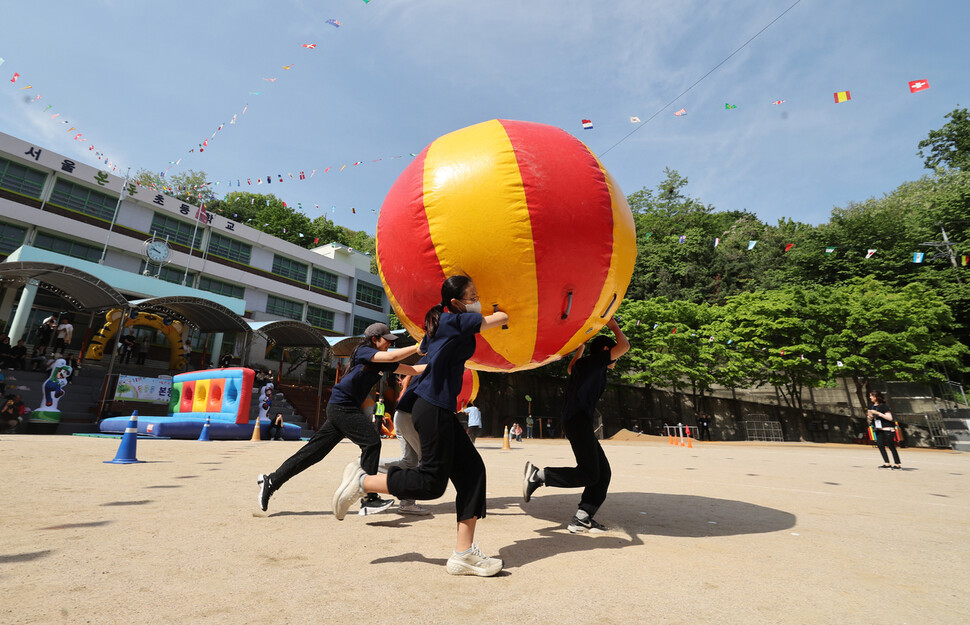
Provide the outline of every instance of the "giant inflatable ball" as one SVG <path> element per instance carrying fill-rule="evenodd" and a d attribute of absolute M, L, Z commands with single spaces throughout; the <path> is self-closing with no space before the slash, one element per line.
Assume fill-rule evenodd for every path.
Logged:
<path fill-rule="evenodd" d="M 490 329 L 478 335 L 476 353 L 467 366 L 483 371 L 514 371 L 534 368 L 562 357 L 599 332 L 619 306 L 629 284 L 636 256 L 635 229 L 630 207 L 614 180 L 586 145 L 561 129 L 532 122 L 493 120 L 452 132 L 434 141 L 417 156 L 394 183 L 382 206 L 377 225 L 377 256 L 379 272 L 397 316 L 412 335 L 422 336 L 425 312 L 440 301 L 440 286 L 448 275 L 465 274 L 474 280 L 486 315 L 496 307 L 509 314 L 508 327 Z"/>

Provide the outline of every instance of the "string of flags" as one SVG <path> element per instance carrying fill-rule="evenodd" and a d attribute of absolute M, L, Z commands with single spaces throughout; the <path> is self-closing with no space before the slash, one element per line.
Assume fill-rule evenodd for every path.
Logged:
<path fill-rule="evenodd" d="M 95 147 L 82 132 L 74 132 L 80 129 L 69 120 L 62 117 L 65 113 L 54 112 L 49 116 L 49 121 L 69 126 L 65 132 L 69 134 L 74 133 L 73 141 L 88 142 L 88 150 L 101 163 L 115 171 L 123 168 L 105 153 Z M 15 71 L 9 81 L 17 89 L 26 91 L 35 89 L 32 84 L 15 86 L 23 82 L 21 74 Z M 28 105 L 32 105 L 43 98 L 42 94 L 38 94 L 32 97 L 28 96 L 24 99 Z M 54 105 L 50 103 L 40 112 L 45 113 L 50 112 Z M 6 61 L 0 57 L 0 66 Z"/>
<path fill-rule="evenodd" d="M 923 263 L 927 255 L 922 252 L 914 252 L 912 263 Z M 961 266 L 970 266 L 970 255 L 959 255 L 958 259 Z M 864 258 L 869 259 L 873 258 L 879 250 L 875 248 L 866 248 Z M 748 240 L 746 249 L 749 251 L 754 250 L 759 241 L 757 240 Z M 795 243 L 785 243 L 783 246 L 783 252 L 787 253 L 795 247 Z M 827 246 L 825 249 L 825 255 L 831 255 L 837 250 L 836 246 Z M 678 244 L 683 244 L 687 242 L 687 235 L 678 235 Z M 713 247 L 718 248 L 721 243 L 721 238 L 713 237 Z M 654 233 L 649 232 L 641 234 L 644 239 L 649 239 Z"/>
<path fill-rule="evenodd" d="M 907 82 L 911 94 L 928 89 L 930 86 L 928 80 L 922 79 Z M 837 104 L 853 100 L 849 90 L 842 91 L 834 92 L 834 102 Z M 591 119 L 582 119 L 582 125 L 584 129 L 589 130 L 593 129 L 593 123 Z M 737 104 L 728 103 L 724 103 L 724 110 L 733 110 L 738 108 Z M 672 113 L 676 116 L 684 116 L 688 114 L 684 107 Z M 777 106 L 784 104 L 788 101 L 784 99 L 779 99 L 771 102 L 772 105 Z M 631 123 L 641 123 L 640 117 L 632 116 L 629 118 Z"/>

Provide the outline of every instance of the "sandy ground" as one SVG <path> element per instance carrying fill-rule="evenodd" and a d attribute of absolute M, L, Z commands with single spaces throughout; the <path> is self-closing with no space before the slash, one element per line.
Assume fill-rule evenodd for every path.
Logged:
<path fill-rule="evenodd" d="M 350 442 L 341 443 L 328 458 L 291 481 L 271 499 L 269 513 L 258 512 L 255 476 L 278 466 L 301 442 L 215 442 L 138 440 L 138 465 L 103 464 L 116 455 L 118 438 L 4 436 L 0 438 L 2 537 L 0 541 L 0 623 L 227 623 L 356 623 L 360 624 L 511 623 L 627 623 L 960 624 L 970 622 L 967 582 L 970 572 L 970 455 L 944 451 L 902 449 L 905 471 L 877 471 L 878 452 L 870 447 L 808 444 L 698 443 L 688 450 L 653 437 L 603 443 L 614 470 L 610 496 L 596 518 L 614 529 L 603 536 L 570 535 L 564 527 L 578 503 L 578 491 L 541 488 L 528 505 L 521 501 L 521 471 L 526 459 L 544 467 L 571 463 L 572 455 L 565 441 L 526 441 L 504 452 L 498 439 L 480 439 L 478 445 L 489 471 L 489 514 L 477 527 L 484 552 L 504 558 L 506 568 L 497 578 L 450 577 L 443 566 L 455 542 L 454 490 L 431 504 L 434 517 L 406 517 L 393 513 L 335 520 L 329 504 L 344 465 L 360 453 Z M 397 441 L 385 441 L 385 456 L 396 455 Z"/>

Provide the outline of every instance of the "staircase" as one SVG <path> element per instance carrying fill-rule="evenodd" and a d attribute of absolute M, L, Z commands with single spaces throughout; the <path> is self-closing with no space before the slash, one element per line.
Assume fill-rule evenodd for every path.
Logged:
<path fill-rule="evenodd" d="M 285 422 L 300 426 L 302 428 L 301 437 L 309 437 L 313 435 L 314 431 L 311 426 L 300 413 L 302 411 L 289 402 L 286 396 L 284 389 L 277 388 L 273 395 L 272 404 L 268 413 L 268 417 L 272 420 L 277 413 L 282 413 Z M 258 394 L 258 389 L 253 389 L 252 400 L 250 410 L 250 421 L 252 421 L 259 415 Z"/>

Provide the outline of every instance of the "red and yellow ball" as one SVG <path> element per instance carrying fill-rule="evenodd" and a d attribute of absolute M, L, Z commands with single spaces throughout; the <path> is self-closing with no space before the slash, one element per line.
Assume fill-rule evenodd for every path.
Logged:
<path fill-rule="evenodd" d="M 632 213 L 617 183 L 585 144 L 561 129 L 532 122 L 491 120 L 444 135 L 425 148 L 395 181 L 382 206 L 377 226 L 377 257 L 379 272 L 397 316 L 410 333 L 421 337 L 425 312 L 440 301 L 440 285 L 448 275 L 465 274 L 474 280 L 486 316 L 496 307 L 509 314 L 508 328 L 487 330 L 479 335 L 476 351 L 468 366 L 477 370 L 508 371 L 531 369 L 563 357 L 599 331 L 619 306 L 630 282 L 636 255 L 635 231 Z"/>

